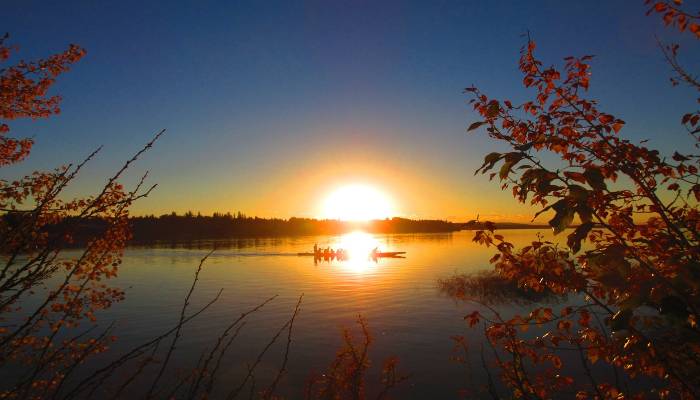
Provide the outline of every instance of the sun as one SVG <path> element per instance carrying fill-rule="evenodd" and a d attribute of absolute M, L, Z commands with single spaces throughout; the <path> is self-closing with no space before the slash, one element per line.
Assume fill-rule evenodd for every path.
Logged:
<path fill-rule="evenodd" d="M 389 196 L 373 186 L 361 184 L 352 184 L 340 187 L 328 195 L 325 199 L 322 206 L 322 217 L 328 219 L 336 219 L 350 221 L 364 221 L 388 218 L 396 215 L 396 211 L 394 207 L 393 202 Z"/>

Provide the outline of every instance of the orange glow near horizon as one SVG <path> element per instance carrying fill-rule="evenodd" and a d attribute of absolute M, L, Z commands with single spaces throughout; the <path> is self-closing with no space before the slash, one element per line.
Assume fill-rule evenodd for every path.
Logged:
<path fill-rule="evenodd" d="M 364 221 L 389 218 L 395 216 L 397 212 L 393 201 L 387 194 L 372 186 L 361 184 L 351 184 L 337 188 L 326 197 L 321 207 L 321 217 L 327 219 L 335 219 L 349 221 Z"/>

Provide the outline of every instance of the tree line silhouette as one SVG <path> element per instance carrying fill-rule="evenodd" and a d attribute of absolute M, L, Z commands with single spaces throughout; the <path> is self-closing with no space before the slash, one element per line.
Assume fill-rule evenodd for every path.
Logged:
<path fill-rule="evenodd" d="M 157 216 L 151 215 L 130 218 L 134 240 L 138 242 L 158 240 L 189 239 L 203 239 L 233 237 L 237 236 L 242 237 L 275 236 L 340 234 L 359 229 L 373 233 L 406 233 L 451 232 L 463 229 L 464 224 L 440 220 L 415 220 L 395 217 L 390 219 L 367 221 L 347 221 L 324 219 L 300 218 L 293 217 L 288 219 L 252 217 L 239 212 L 235 213 L 215 213 L 210 215 L 195 214 L 191 212 L 180 215 L 173 213 Z"/>
<path fill-rule="evenodd" d="M 370 233 L 448 233 L 464 230 L 473 230 L 486 229 L 487 225 L 494 229 L 522 229 L 544 227 L 540 225 L 507 222 L 493 224 L 474 220 L 462 223 L 431 219 L 411 219 L 396 217 L 381 220 L 361 221 L 350 221 L 292 217 L 287 219 L 279 218 L 264 218 L 256 216 L 249 216 L 241 212 L 231 213 L 214 212 L 211 216 L 189 211 L 183 214 L 173 212 L 166 214 L 128 217 L 132 243 L 145 243 L 157 241 L 185 241 L 201 239 L 216 239 L 238 237 L 268 237 L 314 235 L 335 235 L 360 230 Z M 66 231 L 70 233 L 70 241 L 66 244 L 83 245 L 91 238 L 104 233 L 110 224 L 106 219 L 99 217 L 84 217 L 68 216 L 57 222 L 44 227 L 45 232 L 56 241 L 65 242 Z M 30 214 L 19 212 L 7 212 L 0 216 L 0 223 L 9 226 L 20 226 L 26 218 L 31 218 Z"/>
<path fill-rule="evenodd" d="M 356 221 L 326 220 L 293 217 L 289 219 L 250 217 L 240 213 L 215 213 L 211 215 L 195 214 L 191 212 L 180 215 L 173 213 L 157 216 L 153 215 L 130 217 L 128 221 L 134 242 L 144 242 L 162 240 L 182 240 L 244 237 L 340 234 L 360 229 L 372 233 L 411 233 L 452 232 L 464 229 L 465 224 L 438 220 L 414 220 L 402 218 L 396 218 L 360 222 Z M 66 231 L 70 231 L 71 243 L 82 244 L 91 238 L 102 233 L 109 225 L 107 219 L 96 217 L 67 217 L 56 223 L 44 227 L 49 236 L 60 242 Z M 10 213 L 0 216 L 0 221 L 7 226 L 20 226 L 26 218 L 32 218 L 28 213 Z"/>

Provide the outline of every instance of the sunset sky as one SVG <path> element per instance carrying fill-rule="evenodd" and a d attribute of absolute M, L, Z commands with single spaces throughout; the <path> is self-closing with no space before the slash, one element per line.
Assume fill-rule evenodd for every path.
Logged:
<path fill-rule="evenodd" d="M 645 17 L 643 7 L 629 7 L 622 1 L 572 2 L 427 1 L 423 2 L 325 1 L 289 2 L 256 1 L 189 2 L 189 6 L 167 2 L 86 2 L 80 3 L 17 1 L 4 5 L 3 26 L 27 60 L 59 52 L 72 42 L 87 48 L 88 55 L 56 84 L 55 91 L 63 96 L 62 114 L 47 120 L 14 122 L 14 135 L 33 136 L 38 144 L 27 162 L 3 170 L 8 177 L 79 160 L 100 144 L 105 150 L 75 185 L 72 193 L 91 191 L 157 131 L 167 127 L 167 134 L 134 168 L 128 182 L 147 169 L 159 189 L 133 208 L 135 214 L 196 211 L 204 213 L 234 211 L 268 217 L 322 217 L 324 199 L 336 188 L 350 184 L 370 185 L 391 197 L 398 215 L 415 218 L 471 219 L 478 215 L 497 220 L 528 221 L 533 210 L 519 205 L 495 183 L 473 173 L 487 153 L 500 148 L 481 134 L 466 134 L 465 129 L 475 119 L 461 90 L 472 83 L 496 98 L 526 99 L 517 67 L 518 51 L 524 41 L 521 34 L 529 29 L 543 60 L 554 63 L 569 55 L 595 54 L 591 95 L 599 99 L 603 110 L 628 121 L 622 134 L 634 140 L 650 139 L 650 145 L 666 152 L 689 144 L 678 119 L 694 103 L 693 92 L 669 86 L 670 71 L 655 44 L 654 31 L 662 38 L 677 39 L 654 18 Z M 690 64 L 698 61 L 698 55 L 683 54 Z"/>

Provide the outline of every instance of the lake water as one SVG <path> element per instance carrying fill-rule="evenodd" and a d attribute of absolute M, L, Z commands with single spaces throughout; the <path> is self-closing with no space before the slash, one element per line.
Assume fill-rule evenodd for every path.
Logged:
<path fill-rule="evenodd" d="M 290 317 L 299 296 L 304 295 L 300 312 L 294 326 L 288 371 L 277 391 L 288 398 L 302 398 L 304 384 L 314 371 L 321 371 L 330 364 L 342 343 L 341 328 L 354 326 L 358 313 L 366 318 L 374 338 L 370 354 L 373 363 L 368 376 L 368 393 L 374 394 L 383 359 L 393 355 L 399 358 L 399 370 L 412 376 L 394 392 L 398 398 L 459 398 L 458 389 L 485 383 L 483 372 L 479 367 L 467 368 L 452 360 L 454 344 L 450 336 L 463 335 L 471 339 L 476 357 L 482 334 L 478 329 L 469 329 L 462 318 L 476 306 L 452 300 L 438 290 L 437 279 L 491 268 L 487 261 L 495 250 L 472 243 L 473 231 L 447 234 L 417 234 L 371 235 L 362 233 L 334 236 L 227 240 L 131 247 L 126 250 L 117 285 L 126 289 L 126 300 L 101 313 L 103 320 L 116 320 L 119 339 L 114 348 L 118 350 L 129 348 L 161 333 L 174 325 L 200 259 L 214 247 L 218 248 L 205 263 L 189 309 L 196 310 L 223 289 L 220 300 L 185 327 L 172 366 L 181 370 L 192 368 L 204 350 L 211 348 L 223 329 L 243 312 L 275 294 L 279 297 L 258 312 L 252 315 L 227 354 L 220 381 L 231 386 L 246 374 L 246 363 L 252 363 L 274 334 Z M 286 332 L 264 357 L 256 373 L 257 386 L 264 388 L 281 363 L 286 339 Z M 313 257 L 300 257 L 296 253 L 309 251 L 315 245 L 348 248 L 351 252 L 351 260 L 314 263 Z M 537 231 L 533 230 L 499 231 L 518 246 L 533 240 Z M 385 251 L 406 251 L 406 258 L 369 260 L 366 253 L 376 246 Z"/>

